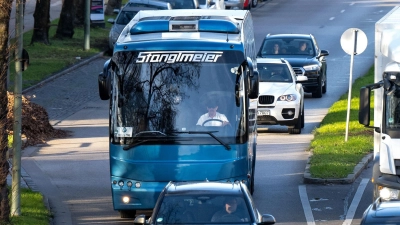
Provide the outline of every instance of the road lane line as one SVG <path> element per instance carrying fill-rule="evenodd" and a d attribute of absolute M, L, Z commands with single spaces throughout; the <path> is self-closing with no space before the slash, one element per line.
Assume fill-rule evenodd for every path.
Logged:
<path fill-rule="evenodd" d="M 306 190 L 306 186 L 304 185 L 300 185 L 299 188 L 299 193 L 303 208 L 307 223 L 307 225 L 315 225 L 315 221 L 314 220 L 313 215 Z"/>
<path fill-rule="evenodd" d="M 351 225 L 351 223 L 353 219 L 357 208 L 362 197 L 364 191 L 369 181 L 369 179 L 365 178 L 360 182 L 360 184 L 354 196 L 351 204 L 347 212 L 345 220 L 343 223 L 343 225 Z"/>

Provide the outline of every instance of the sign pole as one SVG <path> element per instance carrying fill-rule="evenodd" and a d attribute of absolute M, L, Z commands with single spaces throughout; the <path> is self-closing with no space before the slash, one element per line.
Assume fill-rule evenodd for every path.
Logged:
<path fill-rule="evenodd" d="M 357 38 L 358 30 L 354 30 L 353 32 L 354 40 L 354 50 L 352 54 L 351 53 L 350 70 L 349 87 L 348 96 L 347 115 L 346 123 L 346 127 L 345 142 L 349 141 L 348 140 L 349 121 L 350 117 L 351 104 L 351 100 L 352 82 L 352 76 L 354 55 L 358 53 L 356 53 L 357 49 Z"/>

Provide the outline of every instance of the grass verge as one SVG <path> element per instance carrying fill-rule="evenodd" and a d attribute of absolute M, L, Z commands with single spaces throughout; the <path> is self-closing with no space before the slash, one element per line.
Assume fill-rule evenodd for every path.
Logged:
<path fill-rule="evenodd" d="M 345 141 L 346 131 L 347 106 L 348 100 L 348 93 L 343 94 L 338 101 L 333 104 L 317 129 L 314 130 L 314 138 L 311 142 L 310 149 L 313 154 L 310 160 L 310 172 L 312 177 L 319 178 L 346 178 L 348 174 L 353 172 L 354 168 L 361 160 L 364 156 L 372 151 L 373 147 L 373 130 L 370 128 L 366 128 L 358 122 L 359 96 L 359 91 L 361 87 L 374 82 L 374 67 L 372 67 L 366 75 L 355 80 L 352 86 L 351 97 L 351 104 L 347 142 Z M 371 98 L 371 106 L 373 106 L 373 98 Z M 370 117 L 373 118 L 373 109 Z"/>
<path fill-rule="evenodd" d="M 58 19 L 53 21 L 49 30 L 49 37 L 50 45 L 46 45 L 41 43 L 35 43 L 31 45 L 31 40 L 33 31 L 28 31 L 24 33 L 23 40 L 24 49 L 28 51 L 30 65 L 23 73 L 23 89 L 34 85 L 60 71 L 79 62 L 80 60 L 88 58 L 108 49 L 108 36 L 111 24 L 106 22 L 106 28 L 101 28 L 99 27 L 90 29 L 90 46 L 89 50 L 84 50 L 84 27 L 76 27 L 74 30 L 74 34 L 73 38 L 56 39 L 54 36 L 56 32 L 58 23 Z M 14 87 L 13 83 L 15 75 L 15 63 L 10 64 L 9 88 L 10 92 Z M 106 17 L 107 21 L 110 17 Z M 14 43 L 13 39 L 10 43 Z"/>
<path fill-rule="evenodd" d="M 21 216 L 12 216 L 10 220 L 10 225 L 48 225 L 52 216 L 50 211 L 46 207 L 44 203 L 43 197 L 40 193 L 29 190 L 31 189 L 21 188 L 21 195 L 20 200 L 21 204 L 20 206 L 21 212 Z M 11 195 L 11 189 L 10 192 Z"/>

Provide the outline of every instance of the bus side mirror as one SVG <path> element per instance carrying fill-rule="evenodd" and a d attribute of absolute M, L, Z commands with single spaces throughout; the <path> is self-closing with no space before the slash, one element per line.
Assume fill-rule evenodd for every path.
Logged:
<path fill-rule="evenodd" d="M 250 86 L 249 95 L 248 93 L 249 98 L 254 99 L 254 98 L 258 98 L 259 90 L 259 75 L 258 71 L 254 71 L 253 74 L 253 76 L 250 76 L 249 83 L 250 81 L 249 88 Z"/>
<path fill-rule="evenodd" d="M 103 72 L 100 73 L 98 77 L 98 79 L 99 95 L 101 100 L 109 100 L 110 98 L 111 87 L 110 80 L 111 79 L 109 75 L 110 63 L 110 59 L 106 61 L 103 68 Z"/>
<path fill-rule="evenodd" d="M 370 89 L 366 87 L 362 87 L 360 90 L 359 105 L 359 123 L 364 125 L 365 126 L 369 126 L 370 120 Z"/>

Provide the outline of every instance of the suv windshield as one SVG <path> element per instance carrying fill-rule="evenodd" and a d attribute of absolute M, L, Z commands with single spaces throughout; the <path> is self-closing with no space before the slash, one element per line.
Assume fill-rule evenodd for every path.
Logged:
<path fill-rule="evenodd" d="M 288 68 L 286 64 L 263 63 L 257 63 L 257 66 L 259 74 L 259 81 L 262 82 L 289 82 L 289 83 L 293 82 L 292 77 Z"/>
<path fill-rule="evenodd" d="M 302 55 L 315 57 L 315 50 L 313 45 L 311 39 L 289 38 L 272 38 L 270 39 L 266 39 L 263 45 L 259 54 L 261 57 L 265 57 L 269 55 Z"/>

